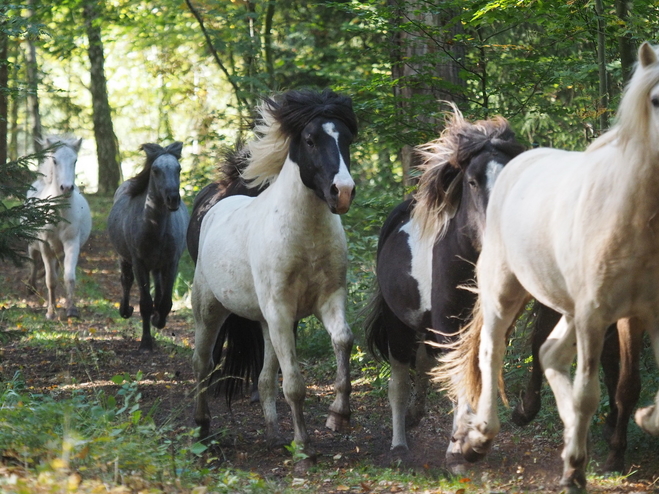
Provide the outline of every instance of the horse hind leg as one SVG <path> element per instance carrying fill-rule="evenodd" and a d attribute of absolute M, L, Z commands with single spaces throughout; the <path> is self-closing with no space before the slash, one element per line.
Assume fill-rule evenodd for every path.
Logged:
<path fill-rule="evenodd" d="M 430 373 L 436 362 L 434 358 L 430 353 L 426 344 L 423 342 L 419 344 L 416 352 L 414 384 L 414 391 L 406 415 L 406 426 L 411 428 L 417 426 L 425 415 L 428 390 L 429 386 Z"/>
<path fill-rule="evenodd" d="M 28 256 L 30 260 L 30 273 L 26 287 L 27 289 L 28 295 L 38 295 L 38 290 L 37 288 L 38 280 L 43 278 L 45 274 L 45 269 L 40 251 L 36 244 L 35 243 L 28 245 Z"/>
<path fill-rule="evenodd" d="M 536 311 L 532 325 L 532 372 L 525 391 L 522 392 L 521 399 L 513 411 L 511 418 L 514 423 L 519 426 L 525 426 L 535 418 L 541 407 L 541 391 L 543 379 L 543 371 L 539 356 L 539 352 L 540 348 L 560 319 L 561 315 L 536 301 L 532 310 Z"/>
<path fill-rule="evenodd" d="M 609 446 L 609 454 L 604 466 L 604 472 L 624 472 L 624 458 L 627 445 L 627 429 L 630 417 L 640 395 L 641 386 L 639 365 L 645 327 L 641 321 L 635 318 L 618 320 L 617 326 L 619 346 L 620 370 L 615 392 L 615 402 L 617 410 L 615 426 L 608 440 Z M 601 363 L 606 366 L 603 358 Z"/>
<path fill-rule="evenodd" d="M 178 263 L 169 266 L 164 270 L 158 273 L 158 275 L 154 275 L 155 294 L 154 311 L 151 321 L 156 328 L 161 329 L 165 327 L 167 318 L 172 308 L 172 294 L 178 268 Z"/>
<path fill-rule="evenodd" d="M 131 262 L 121 259 L 121 274 L 122 296 L 119 310 L 121 317 L 125 319 L 130 318 L 133 313 L 134 309 L 129 303 L 130 297 L 130 292 L 134 279 L 133 266 Z"/>
<path fill-rule="evenodd" d="M 150 319 L 153 312 L 153 301 L 150 292 L 150 274 L 146 267 L 140 264 L 135 264 L 136 269 L 135 272 L 140 295 L 139 304 L 142 323 L 142 335 L 139 348 L 139 351 L 153 351 L 153 340 L 150 329 Z"/>
<path fill-rule="evenodd" d="M 47 244 L 42 247 L 42 254 L 44 262 L 45 272 L 45 279 L 48 292 L 48 303 L 46 317 L 47 319 L 52 320 L 57 317 L 56 310 L 56 291 L 58 272 L 58 262 L 54 252 L 50 248 Z"/>

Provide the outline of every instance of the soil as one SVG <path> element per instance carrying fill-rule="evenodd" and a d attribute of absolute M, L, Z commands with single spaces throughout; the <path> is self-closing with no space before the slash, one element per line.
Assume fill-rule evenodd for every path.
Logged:
<path fill-rule="evenodd" d="M 176 344 L 160 343 L 153 353 L 138 353 L 140 320 L 134 288 L 133 303 L 136 307 L 131 332 L 116 330 L 111 317 L 98 314 L 88 300 L 79 300 L 80 319 L 66 320 L 61 309 L 61 329 L 77 335 L 76 350 L 62 350 L 18 344 L 18 339 L 12 339 L 3 347 L 0 371 L 3 379 L 8 380 L 20 369 L 28 386 L 36 392 L 62 392 L 68 383 L 83 388 L 107 388 L 109 393 L 117 387 L 109 379 L 118 374 L 143 374 L 141 385 L 143 409 L 158 403 L 156 420 L 169 421 L 179 428 L 193 427 L 193 378 L 189 351 L 179 350 L 194 345 L 192 321 L 188 311 L 173 311 L 163 332 Z M 427 475 L 446 476 L 444 455 L 451 431 L 450 403 L 438 393 L 431 393 L 426 416 L 417 427 L 408 432 L 410 451 L 404 458 L 393 457 L 389 449 L 391 437 L 391 420 L 386 394 L 376 390 L 354 370 L 351 429 L 348 433 L 334 433 L 324 428 L 327 411 L 331 401 L 333 376 L 328 374 L 322 383 L 312 384 L 307 377 L 308 391 L 305 407 L 307 427 L 318 455 L 318 471 L 350 468 L 366 463 L 414 470 Z M 554 490 L 561 473 L 560 434 L 546 434 L 547 423 L 534 423 L 521 430 L 506 420 L 490 454 L 467 473 L 466 477 L 486 483 L 490 479 L 498 479 L 497 491 L 527 491 Z M 214 415 L 212 429 L 222 431 L 216 453 L 220 460 L 233 467 L 257 472 L 266 477 L 304 476 L 304 472 L 294 471 L 289 451 L 269 451 L 265 446 L 264 424 L 260 405 L 245 398 L 234 402 L 230 412 L 223 399 L 217 398 L 211 404 Z M 83 283 L 86 275 L 92 275 L 107 300 L 118 303 L 120 296 L 118 263 L 111 250 L 106 232 L 94 232 L 82 253 L 78 269 Z M 608 490 L 615 492 L 652 492 L 659 479 L 659 441 L 636 434 L 639 438 L 630 441 L 627 465 L 635 473 Z M 0 280 L 6 299 L 11 300 L 29 317 L 46 317 L 42 298 L 27 297 L 24 281 L 27 277 L 26 271 L 4 263 L 0 268 Z M 281 396 L 278 405 L 282 431 L 292 437 L 291 413 Z M 607 449 L 601 445 L 593 448 L 593 458 L 603 464 Z M 21 333 L 21 327 L 4 327 L 0 310 L 0 328 L 8 336 Z M 303 370 L 309 375 L 309 367 L 304 363 Z"/>

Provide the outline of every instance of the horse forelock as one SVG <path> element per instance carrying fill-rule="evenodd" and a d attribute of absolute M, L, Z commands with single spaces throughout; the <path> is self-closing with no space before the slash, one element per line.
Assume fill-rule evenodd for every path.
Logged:
<path fill-rule="evenodd" d="M 412 213 L 412 220 L 418 225 L 422 237 L 431 237 L 436 241 L 444 235 L 459 206 L 462 192 L 461 183 L 465 170 L 472 158 L 489 145 L 512 157 L 522 152 L 525 148 L 516 141 L 514 133 L 506 119 L 499 116 L 471 123 L 466 120 L 456 106 L 452 104 L 453 114 L 448 115 L 445 128 L 438 139 L 416 147 L 422 162 L 419 168 L 422 172 L 415 196 L 416 205 Z"/>
<path fill-rule="evenodd" d="M 243 179 L 250 181 L 250 187 L 258 186 L 274 181 L 280 172 L 288 153 L 290 140 L 298 136 L 311 121 L 318 117 L 341 121 L 354 136 L 358 130 L 357 120 L 353 110 L 351 98 L 326 90 L 321 92 L 306 90 L 284 92 L 278 100 L 266 98 L 257 109 L 259 118 L 254 130 L 256 138 L 247 144 L 251 155 L 249 166 L 243 171 Z"/>

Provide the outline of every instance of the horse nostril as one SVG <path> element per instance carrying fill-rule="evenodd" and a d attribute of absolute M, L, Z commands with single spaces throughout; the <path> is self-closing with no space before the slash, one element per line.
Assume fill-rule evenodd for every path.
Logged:
<path fill-rule="evenodd" d="M 332 184 L 330 188 L 330 195 L 334 198 L 338 197 L 339 194 L 339 190 L 336 184 Z"/>

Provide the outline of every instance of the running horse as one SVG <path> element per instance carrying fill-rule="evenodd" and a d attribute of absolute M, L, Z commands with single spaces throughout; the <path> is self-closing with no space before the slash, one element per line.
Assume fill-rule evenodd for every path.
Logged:
<path fill-rule="evenodd" d="M 66 293 L 66 317 L 79 317 L 79 311 L 75 304 L 74 296 L 76 277 L 75 273 L 81 249 L 86 242 L 91 232 L 92 220 L 88 203 L 75 183 L 75 170 L 82 139 L 52 136 L 44 138 L 46 154 L 39 168 L 40 176 L 32 185 L 26 197 L 35 199 L 57 198 L 61 200 L 60 214 L 61 220 L 54 224 L 46 225 L 38 234 L 38 240 L 28 246 L 28 256 L 33 260 L 27 289 L 32 293 L 36 293 L 37 280 L 44 276 L 48 293 L 47 319 L 56 319 L 56 292 L 58 273 L 58 266 L 61 260 L 64 271 L 63 275 Z"/>
<path fill-rule="evenodd" d="M 195 323 L 195 346 L 193 366 L 197 382 L 195 419 L 202 439 L 209 438 L 211 417 L 207 399 L 208 381 L 217 362 L 213 358 L 222 326 L 231 314 L 260 323 L 264 341 L 263 367 L 258 384 L 269 446 L 288 444 L 279 431 L 275 405 L 278 369 L 282 371 L 284 396 L 292 411 L 295 444 L 313 458 L 303 414 L 303 405 L 306 389 L 296 356 L 294 330 L 295 321 L 312 314 L 319 318 L 330 335 L 337 362 L 336 397 L 330 408 L 326 426 L 338 431 L 348 426 L 350 414 L 349 397 L 351 389 L 348 363 L 354 337 L 345 320 L 347 256 L 347 244 L 339 215 L 348 211 L 355 193 L 355 185 L 349 171 L 350 159 L 349 147 L 358 129 L 350 98 L 327 91 L 289 91 L 276 99 L 266 98 L 258 109 L 260 118 L 255 130 L 257 137 L 248 144 L 246 164 L 240 175 L 253 187 L 268 187 L 255 197 L 236 195 L 224 198 L 208 210 L 201 224 L 192 294 L 192 304 Z"/>
<path fill-rule="evenodd" d="M 473 280 L 475 263 L 479 255 L 489 194 L 500 172 L 509 161 L 524 150 L 505 119 L 498 117 L 471 123 L 465 119 L 455 105 L 440 138 L 418 147 L 423 170 L 415 196 L 399 205 L 390 213 L 381 230 L 378 247 L 376 272 L 377 280 L 376 290 L 371 300 L 365 326 L 367 341 L 372 353 L 390 362 L 389 400 L 392 412 L 393 435 L 391 449 L 399 454 L 407 451 L 406 425 L 416 425 L 424 415 L 430 370 L 434 367 L 437 350 L 423 342 L 438 343 L 456 333 L 472 312 L 476 296 L 463 288 Z M 447 452 L 447 465 L 456 471 L 464 461 L 452 444 Z M 410 406 L 411 385 L 409 373 L 411 363 L 416 367 L 415 392 Z"/>
<path fill-rule="evenodd" d="M 508 333 L 516 315 L 530 296 L 560 313 L 562 317 L 540 349 L 540 361 L 553 392 L 564 427 L 563 472 L 560 484 L 571 493 L 585 490 L 588 458 L 587 438 L 590 421 L 597 408 L 600 395 L 598 372 L 607 326 L 623 318 L 635 318 L 648 330 L 656 357 L 659 362 L 659 251 L 656 244 L 659 225 L 659 49 L 643 42 L 638 53 L 639 62 L 621 100 L 615 126 L 592 143 L 583 153 L 542 148 L 529 151 L 510 162 L 499 178 L 490 199 L 481 255 L 477 265 L 479 301 L 471 322 L 436 372 L 453 398 L 466 400 L 475 407 L 458 416 L 460 424 L 455 436 L 467 460 L 476 460 L 486 454 L 500 428 L 497 406 L 498 382 L 501 371 Z M 659 392 L 653 405 L 636 410 L 635 421 L 646 432 L 659 436 Z M 573 380 L 570 371 L 575 355 L 578 360 Z"/>

